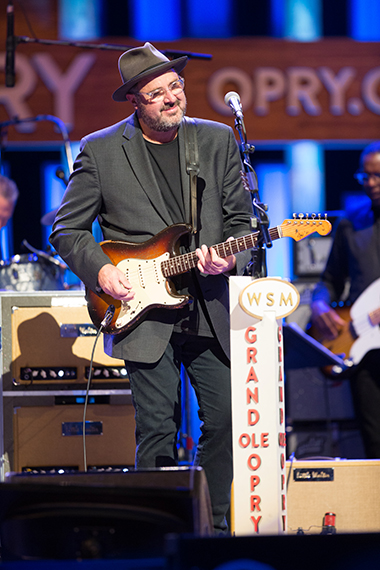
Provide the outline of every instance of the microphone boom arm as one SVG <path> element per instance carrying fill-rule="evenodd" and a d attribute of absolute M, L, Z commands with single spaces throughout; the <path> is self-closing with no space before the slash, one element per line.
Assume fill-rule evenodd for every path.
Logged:
<path fill-rule="evenodd" d="M 65 40 L 56 40 L 32 38 L 27 36 L 14 36 L 13 40 L 15 47 L 21 43 L 34 43 L 44 45 L 54 45 L 68 47 L 74 47 L 88 49 L 112 50 L 115 51 L 124 51 L 132 48 L 136 46 L 116 44 L 98 44 Z M 212 59 L 212 55 L 208 54 L 169 49 L 167 50 L 159 50 L 167 56 L 178 56 L 176 57 L 186 56 L 190 59 L 204 59 L 208 60 Z"/>

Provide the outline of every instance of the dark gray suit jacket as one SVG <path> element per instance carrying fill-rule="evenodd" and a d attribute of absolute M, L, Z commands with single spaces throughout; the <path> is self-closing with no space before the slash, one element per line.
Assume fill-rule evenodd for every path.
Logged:
<path fill-rule="evenodd" d="M 155 179 L 137 117 L 133 115 L 119 123 L 85 137 L 66 191 L 54 223 L 50 241 L 64 261 L 89 289 L 95 290 L 98 273 L 102 266 L 110 261 L 92 235 L 92 223 L 99 215 L 104 239 L 143 242 L 173 223 Z M 198 178 L 199 232 L 191 241 L 191 251 L 203 244 L 210 246 L 224 241 L 231 236 L 237 237 L 250 233 L 251 198 L 242 186 L 239 173 L 241 165 L 238 147 L 232 129 L 219 123 L 197 119 L 196 123 L 199 152 L 200 169 Z M 113 357 L 140 362 L 155 362 L 162 356 L 172 333 L 176 310 L 153 309 L 138 326 L 126 335 L 105 335 L 105 351 Z M 225 352 L 229 353 L 228 278 L 225 274 L 214 276 L 199 274 L 199 281 L 210 318 L 217 336 Z M 190 222 L 190 196 L 189 177 L 186 171 L 184 134 L 182 125 L 179 129 L 180 165 L 186 215 L 186 222 Z M 250 252 L 237 254 L 237 272 L 240 272 L 250 258 Z"/>

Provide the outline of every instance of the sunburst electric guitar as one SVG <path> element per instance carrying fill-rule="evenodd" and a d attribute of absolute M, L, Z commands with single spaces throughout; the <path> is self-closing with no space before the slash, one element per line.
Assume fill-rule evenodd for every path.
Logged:
<path fill-rule="evenodd" d="M 136 325 L 150 309 L 161 307 L 171 309 L 181 308 L 192 299 L 187 295 L 178 295 L 169 277 L 184 273 L 197 266 L 198 260 L 196 252 L 179 254 L 179 238 L 190 232 L 191 228 L 188 224 L 175 224 L 165 229 L 149 240 L 140 244 L 121 241 L 105 241 L 100 244 L 105 254 L 110 258 L 111 262 L 123 272 L 132 285 L 135 296 L 131 301 L 118 301 L 103 292 L 96 293 L 87 288 L 86 295 L 89 314 L 94 326 L 99 329 L 108 307 L 114 305 L 115 311 L 111 321 L 103 329 L 103 333 L 114 334 L 124 332 Z M 291 237 L 298 241 L 315 232 L 326 236 L 331 230 L 331 223 L 320 216 L 301 216 L 286 220 L 280 225 L 269 229 L 269 235 L 273 241 L 283 237 Z M 255 247 L 259 236 L 259 231 L 222 243 L 213 246 L 219 256 L 223 258 Z"/>

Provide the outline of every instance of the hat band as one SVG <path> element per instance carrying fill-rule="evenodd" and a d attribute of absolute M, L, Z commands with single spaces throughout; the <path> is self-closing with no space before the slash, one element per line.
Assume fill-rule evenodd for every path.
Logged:
<path fill-rule="evenodd" d="M 164 61 L 160 63 L 147 68 L 142 71 L 137 75 L 131 79 L 128 80 L 128 79 L 123 82 L 125 83 L 134 81 L 134 84 L 138 83 L 139 79 L 140 76 L 144 74 L 144 75 L 151 70 L 154 70 L 155 68 L 159 68 L 160 66 L 165 65 L 168 63 L 171 63 L 169 59 L 167 62 L 164 62 Z"/>

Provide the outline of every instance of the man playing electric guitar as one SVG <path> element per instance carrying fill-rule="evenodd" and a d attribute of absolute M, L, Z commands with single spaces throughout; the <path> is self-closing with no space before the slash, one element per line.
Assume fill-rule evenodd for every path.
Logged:
<path fill-rule="evenodd" d="M 181 364 L 185 367 L 198 399 L 202 433 L 198 445 L 195 463 L 204 468 L 211 497 L 215 533 L 226 533 L 227 527 L 225 515 L 229 507 L 232 476 L 232 454 L 229 344 L 228 272 L 241 272 L 251 257 L 250 251 L 222 258 L 208 246 L 249 234 L 252 209 L 250 194 L 244 190 L 240 177 L 241 164 L 239 150 L 232 129 L 226 125 L 201 119 L 185 120 L 186 102 L 184 79 L 179 75 L 187 63 L 186 55 L 171 61 L 150 43 L 121 54 L 118 65 L 123 84 L 113 93 L 113 100 L 130 104 L 136 112 L 117 124 L 85 137 L 53 228 L 51 242 L 68 265 L 92 293 L 105 294 L 127 307 L 138 296 L 127 266 L 124 271 L 117 267 L 92 236 L 92 224 L 98 215 L 105 240 L 143 244 L 175 224 L 191 224 L 197 228 L 181 246 L 181 253 L 196 252 L 198 263 L 192 270 L 176 277 L 174 285 L 180 295 L 193 297 L 193 302 L 178 309 L 152 308 L 131 331 L 105 335 L 105 352 L 126 362 L 136 414 L 136 468 L 157 468 L 177 465 L 177 435 L 181 424 L 180 377 Z M 195 215 L 193 210 L 191 177 L 187 168 L 187 154 L 191 141 L 189 128 L 196 136 L 199 159 Z M 140 285 L 145 278 L 142 272 L 139 276 Z M 156 276 L 153 263 L 152 280 Z"/>
<path fill-rule="evenodd" d="M 312 323 L 322 339 L 338 339 L 343 330 L 347 330 L 346 322 L 329 305 L 334 301 L 339 301 L 349 282 L 347 302 L 352 305 L 361 297 L 356 306 L 362 305 L 362 299 L 366 299 L 365 292 L 373 292 L 376 279 L 380 279 L 380 142 L 374 142 L 366 147 L 361 154 L 359 170 L 354 176 L 363 187 L 368 198 L 364 197 L 365 203 L 356 204 L 352 211 L 347 211 L 346 215 L 337 226 L 331 252 L 321 279 L 314 292 L 312 306 Z M 375 348 L 376 342 L 368 342 L 368 351 L 353 370 L 350 377 L 353 400 L 362 435 L 367 458 L 380 458 L 380 346 Z M 369 320 L 371 311 L 375 308 L 373 304 L 380 308 L 380 294 L 376 300 L 372 299 L 372 304 L 367 310 Z M 361 330 L 353 331 L 354 337 L 360 336 Z M 373 321 L 372 326 L 379 326 Z"/>

